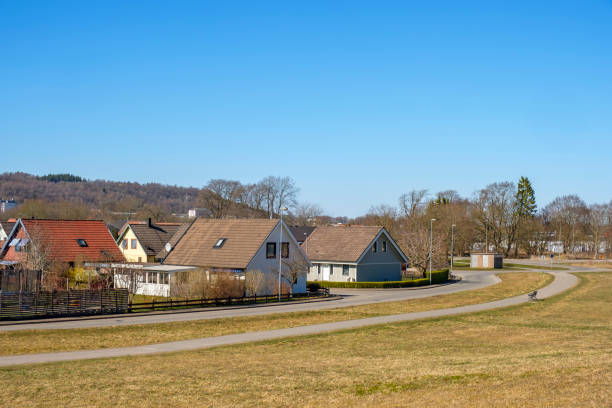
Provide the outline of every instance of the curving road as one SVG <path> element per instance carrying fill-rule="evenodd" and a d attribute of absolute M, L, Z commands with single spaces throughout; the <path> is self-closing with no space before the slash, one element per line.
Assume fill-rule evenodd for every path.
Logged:
<path fill-rule="evenodd" d="M 49 329 L 68 329 L 163 323 L 208 319 L 262 315 L 277 313 L 319 310 L 393 301 L 423 298 L 439 295 L 477 289 L 497 283 L 501 280 L 495 276 L 493 272 L 477 272 L 461 271 L 463 279 L 458 282 L 430 287 L 425 287 L 394 289 L 333 289 L 332 293 L 340 297 L 324 300 L 261 305 L 234 306 L 220 309 L 216 308 L 192 309 L 184 311 L 173 311 L 154 313 L 119 315 L 110 315 L 79 318 L 51 319 L 34 321 L 6 322 L 0 323 L 0 331 L 8 331 L 34 329 L 38 330 Z"/>
<path fill-rule="evenodd" d="M 35 354 L 0 357 L 0 366 L 101 358 L 152 354 L 192 350 L 234 344 L 276 339 L 291 336 L 311 335 L 372 325 L 390 323 L 475 312 L 516 305 L 528 301 L 527 294 L 515 297 L 479 304 L 420 312 L 391 315 L 282 329 L 196 339 L 140 346 L 68 352 Z M 430 297 L 435 291 L 446 290 L 451 292 L 458 288 L 473 286 L 483 287 L 495 282 L 497 278 L 492 273 L 474 272 L 462 272 L 465 283 L 442 286 L 427 289 Z M 538 291 L 538 298 L 544 299 L 570 289 L 579 281 L 575 276 L 565 271 L 551 273 L 556 277 L 552 283 Z M 398 300 L 404 296 L 426 297 L 426 291 L 393 290 L 384 292 L 384 301 Z M 362 295 L 354 294 L 343 299 L 351 302 L 378 303 L 381 295 L 372 290 Z M 324 304 L 303 304 L 302 307 L 339 307 L 341 300 Z M 282 306 L 276 306 L 271 313 L 279 310 Z"/>

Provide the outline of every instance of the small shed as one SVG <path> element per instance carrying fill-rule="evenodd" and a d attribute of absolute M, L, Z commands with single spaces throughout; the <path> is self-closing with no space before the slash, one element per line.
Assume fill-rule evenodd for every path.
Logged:
<path fill-rule="evenodd" d="M 494 268 L 499 269 L 503 268 L 503 255 L 499 253 L 472 253 L 471 256 L 470 268 L 479 268 L 483 269 Z"/>

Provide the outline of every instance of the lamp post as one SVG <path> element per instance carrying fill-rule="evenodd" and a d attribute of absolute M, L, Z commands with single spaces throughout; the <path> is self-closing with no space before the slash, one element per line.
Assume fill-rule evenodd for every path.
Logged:
<path fill-rule="evenodd" d="M 451 276 L 453 273 L 453 264 L 454 246 L 454 228 L 457 225 L 453 224 L 451 226 L 451 259 L 450 268 Z"/>
<path fill-rule="evenodd" d="M 278 300 L 280 304 L 281 298 L 281 285 L 282 257 L 282 232 L 283 224 L 282 220 L 283 212 L 287 210 L 287 207 L 281 207 L 279 213 L 280 211 L 280 224 L 279 245 L 279 262 L 278 283 Z"/>
<path fill-rule="evenodd" d="M 432 218 L 431 220 L 430 218 L 430 244 L 429 265 L 429 283 L 431 286 L 432 282 L 432 275 L 431 277 L 432 271 L 432 262 L 433 242 L 433 221 L 437 220 Z"/>

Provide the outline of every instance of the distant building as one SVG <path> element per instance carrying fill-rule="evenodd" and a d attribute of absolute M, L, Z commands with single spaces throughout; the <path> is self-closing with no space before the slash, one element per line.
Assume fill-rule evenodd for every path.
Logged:
<path fill-rule="evenodd" d="M 3 213 L 17 206 L 17 202 L 13 200 L 0 200 L 0 213 Z"/>
<path fill-rule="evenodd" d="M 492 268 L 497 268 L 495 269 L 503 268 L 503 258 L 502 254 L 498 253 L 472 253 L 471 258 L 470 267 L 473 268 L 485 269 Z"/>

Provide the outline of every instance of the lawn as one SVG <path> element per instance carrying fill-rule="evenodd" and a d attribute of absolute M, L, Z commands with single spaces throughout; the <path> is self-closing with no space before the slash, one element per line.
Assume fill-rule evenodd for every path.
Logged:
<path fill-rule="evenodd" d="M 552 279 L 552 275 L 539 273 L 500 274 L 502 283 L 477 290 L 437 296 L 431 298 L 357 306 L 318 311 L 311 311 L 219 319 L 212 319 L 171 323 L 61 330 L 28 330 L 8 332 L 0 332 L 0 355 L 8 355 L 116 347 L 148 344 L 255 331 L 267 330 L 321 323 L 370 317 L 381 315 L 423 311 L 485 302 L 522 294 L 547 285 Z"/>
<path fill-rule="evenodd" d="M 144 406 L 159 407 L 224 406 L 241 407 L 264 406 L 366 406 L 389 407 L 458 406 L 481 407 L 510 406 L 534 407 L 549 406 L 610 406 L 612 393 L 612 273 L 590 273 L 580 275 L 580 284 L 570 291 L 547 300 L 481 313 L 383 325 L 340 332 L 173 354 L 25 366 L 0 369 L 0 381 L 3 385 L 0 401 L 1 406 Z"/>

